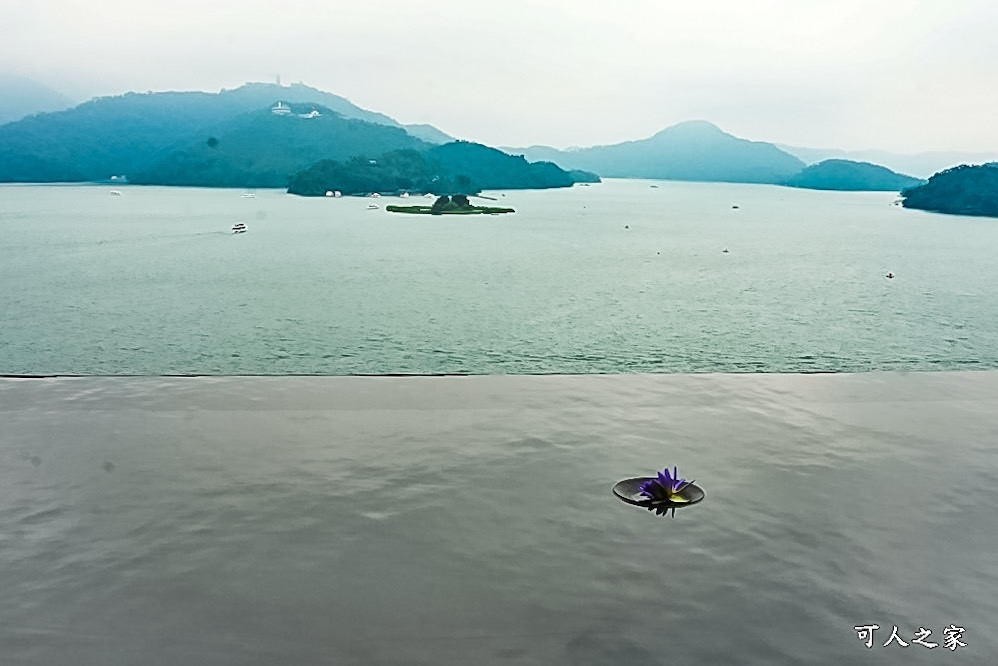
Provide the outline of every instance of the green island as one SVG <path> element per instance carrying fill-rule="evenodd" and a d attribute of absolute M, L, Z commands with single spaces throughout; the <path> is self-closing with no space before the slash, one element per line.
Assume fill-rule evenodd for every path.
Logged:
<path fill-rule="evenodd" d="M 783 183 L 787 186 L 808 189 L 844 191 L 888 191 L 899 192 L 904 189 L 922 184 L 920 179 L 895 172 L 885 167 L 869 163 L 840 159 L 829 159 L 809 166 Z"/>
<path fill-rule="evenodd" d="M 953 214 L 998 217 L 998 163 L 989 163 L 982 165 L 961 165 L 935 174 L 923 185 L 906 189 L 901 192 L 904 207 L 942 213 Z"/>
<path fill-rule="evenodd" d="M 389 212 L 416 214 L 443 215 L 497 214 L 514 213 L 514 209 L 498 207 L 478 206 L 472 205 L 466 195 L 457 194 L 452 196 L 439 196 L 431 206 L 402 206 L 390 205 L 385 208 Z"/>

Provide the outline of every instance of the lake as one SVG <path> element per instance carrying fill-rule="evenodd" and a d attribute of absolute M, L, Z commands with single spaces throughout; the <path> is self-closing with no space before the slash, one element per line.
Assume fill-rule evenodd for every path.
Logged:
<path fill-rule="evenodd" d="M 518 212 L 504 217 L 408 217 L 383 211 L 395 198 L 300 199 L 280 192 L 122 187 L 118 197 L 103 186 L 0 186 L 0 413 L 0 662 L 27 666 L 489 664 L 600 666 L 612 664 L 994 664 L 998 658 L 998 513 L 998 266 L 998 220 L 928 214 L 894 206 L 894 194 L 813 192 L 765 186 L 611 181 L 567 190 L 487 193 Z M 613 497 L 614 483 L 673 465 L 705 489 L 705 501 L 664 518 Z M 868 649 L 856 628 L 876 624 Z"/>
<path fill-rule="evenodd" d="M 483 374 L 665 372 L 790 372 L 998 368 L 998 220 L 930 214 L 892 206 L 896 194 L 817 192 L 767 186 L 613 181 L 562 190 L 489 193 L 518 212 L 507 216 L 427 217 L 386 213 L 383 206 L 400 199 L 384 197 L 375 211 L 364 198 L 306 199 L 266 190 L 249 199 L 232 190 L 126 187 L 118 198 L 100 186 L 0 186 L 0 374 Z M 250 228 L 244 235 L 229 232 L 240 220 Z"/>

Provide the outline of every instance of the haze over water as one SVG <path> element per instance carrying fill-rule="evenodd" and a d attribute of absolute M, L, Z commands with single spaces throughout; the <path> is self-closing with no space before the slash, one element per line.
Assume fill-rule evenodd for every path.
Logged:
<path fill-rule="evenodd" d="M 492 193 L 516 215 L 474 218 L 415 218 L 366 209 L 372 199 L 303 199 L 268 190 L 244 199 L 239 191 L 129 187 L 117 198 L 98 186 L 2 186 L 0 218 L 0 308 L 6 319 L 0 338 L 0 374 L 208 374 L 784 372 L 998 368 L 998 226 L 990 219 L 938 216 L 893 206 L 891 193 L 828 193 L 764 186 L 614 181 L 568 190 Z M 242 220 L 250 232 L 235 237 L 229 229 Z"/>

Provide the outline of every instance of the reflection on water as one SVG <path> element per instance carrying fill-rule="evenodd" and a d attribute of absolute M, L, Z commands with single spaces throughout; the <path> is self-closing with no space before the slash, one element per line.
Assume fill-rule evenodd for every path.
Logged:
<path fill-rule="evenodd" d="M 663 657 L 698 664 L 927 663 L 994 664 L 998 615 L 998 514 L 998 372 L 813 376 L 594 376 L 590 377 L 86 379 L 0 381 L 0 647 L 4 663 L 23 665 L 326 664 L 574 664 L 661 663 Z M 694 471 L 709 492 L 705 501 L 667 522 L 618 500 L 609 490 L 615 482 L 667 464 Z M 939 639 L 950 623 L 965 628 L 960 651 L 882 645 L 895 624 L 906 641 L 922 626 Z M 854 627 L 876 623 L 878 644 L 867 651 Z"/>

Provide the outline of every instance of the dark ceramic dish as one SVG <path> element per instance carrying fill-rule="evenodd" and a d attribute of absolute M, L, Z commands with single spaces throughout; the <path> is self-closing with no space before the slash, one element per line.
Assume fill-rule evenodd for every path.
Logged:
<path fill-rule="evenodd" d="M 690 484 L 683 488 L 679 494 L 685 501 L 652 500 L 641 493 L 641 485 L 654 477 L 637 477 L 620 481 L 613 487 L 613 491 L 616 496 L 625 502 L 633 505 L 645 507 L 670 507 L 681 508 L 698 503 L 704 499 L 705 494 L 702 488 L 695 484 Z"/>

